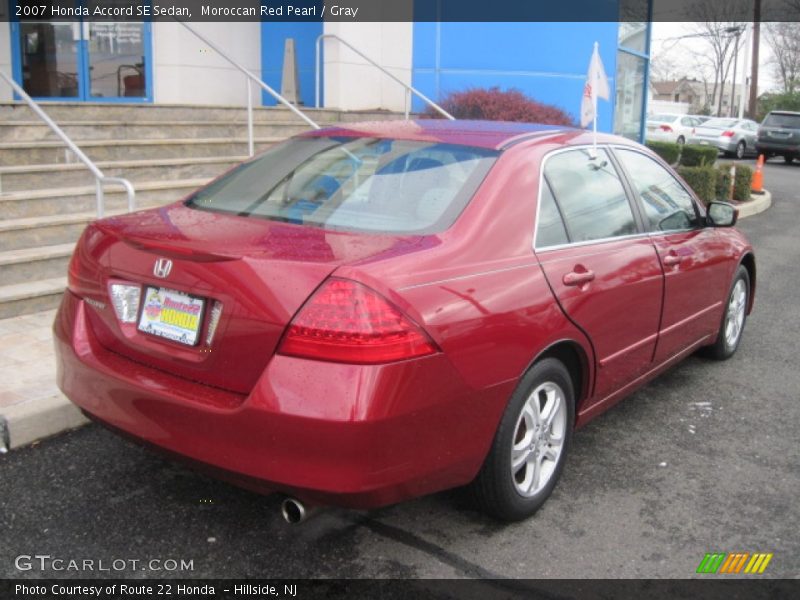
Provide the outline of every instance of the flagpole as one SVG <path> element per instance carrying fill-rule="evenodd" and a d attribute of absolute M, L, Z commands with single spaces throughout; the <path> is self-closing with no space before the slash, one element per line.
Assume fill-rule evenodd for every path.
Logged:
<path fill-rule="evenodd" d="M 593 71 L 593 77 L 594 81 L 591 82 L 591 91 L 593 107 L 593 148 L 592 157 L 597 158 L 597 80 L 597 73 Z M 596 56 L 599 56 L 599 44 L 595 40 L 593 52 L 592 61 L 594 61 Z"/>

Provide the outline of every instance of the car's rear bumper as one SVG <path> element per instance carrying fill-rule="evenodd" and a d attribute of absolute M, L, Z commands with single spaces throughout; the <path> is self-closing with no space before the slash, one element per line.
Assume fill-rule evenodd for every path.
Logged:
<path fill-rule="evenodd" d="M 787 154 L 791 155 L 800 156 L 800 145 L 794 142 L 790 143 L 785 143 L 773 141 L 758 141 L 756 145 L 756 149 L 759 154 L 763 153 L 767 153 L 781 155 Z"/>
<path fill-rule="evenodd" d="M 702 138 L 694 137 L 689 139 L 688 143 L 692 145 L 699 145 L 711 147 L 715 147 L 719 150 L 725 152 L 734 152 L 736 148 L 736 142 L 730 141 L 727 137 L 723 140 L 716 138 Z"/>
<path fill-rule="evenodd" d="M 382 366 L 340 365 L 275 355 L 249 395 L 245 397 L 187 380 L 119 356 L 100 345 L 87 322 L 86 311 L 93 309 L 67 290 L 54 324 L 59 386 L 72 401 L 92 417 L 146 443 L 229 473 L 230 479 L 252 487 L 289 493 L 309 502 L 368 508 L 464 484 L 474 477 L 490 445 L 512 383 L 478 391 L 467 388 L 443 354 Z"/>
<path fill-rule="evenodd" d="M 647 131 L 645 136 L 647 141 L 675 143 L 679 136 L 676 132 L 664 132 L 659 129 L 652 131 Z"/>

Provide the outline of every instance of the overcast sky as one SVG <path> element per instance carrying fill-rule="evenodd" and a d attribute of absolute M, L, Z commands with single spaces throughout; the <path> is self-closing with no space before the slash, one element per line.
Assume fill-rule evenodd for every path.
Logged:
<path fill-rule="evenodd" d="M 656 62 L 664 56 L 676 65 L 675 75 L 679 78 L 684 75 L 688 77 L 697 76 L 696 71 L 693 67 L 696 61 L 691 53 L 696 52 L 703 53 L 708 52 L 708 43 L 701 38 L 695 38 L 675 39 L 681 36 L 692 34 L 696 31 L 695 23 L 681 22 L 676 23 L 662 22 L 653 22 L 652 29 L 651 58 Z M 765 38 L 762 25 L 759 64 L 759 94 L 768 91 L 774 90 L 780 86 L 774 78 L 772 67 L 768 63 L 771 53 Z M 737 72 L 737 82 L 741 82 L 743 63 L 745 59 L 745 52 L 743 48 L 745 41 L 744 33 L 740 42 L 740 51 Z M 749 66 L 747 72 L 749 78 Z"/>

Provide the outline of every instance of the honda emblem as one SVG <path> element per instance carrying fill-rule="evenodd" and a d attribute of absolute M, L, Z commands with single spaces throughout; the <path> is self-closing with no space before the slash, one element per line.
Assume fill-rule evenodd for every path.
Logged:
<path fill-rule="evenodd" d="M 155 263 L 153 270 L 153 274 L 157 277 L 162 278 L 166 278 L 170 273 L 173 265 L 171 260 L 164 258 L 158 258 Z"/>

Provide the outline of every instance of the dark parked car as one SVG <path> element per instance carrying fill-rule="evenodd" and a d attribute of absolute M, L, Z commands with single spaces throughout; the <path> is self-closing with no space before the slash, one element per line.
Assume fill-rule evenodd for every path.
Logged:
<path fill-rule="evenodd" d="M 775 156 L 782 156 L 787 164 L 800 157 L 800 112 L 780 111 L 771 111 L 767 115 L 759 128 L 756 146 L 758 154 L 764 154 L 766 159 Z"/>
<path fill-rule="evenodd" d="M 727 203 L 712 203 L 707 211 L 676 173 L 648 149 L 618 136 L 599 135 L 595 150 L 591 134 L 581 130 L 521 124 L 426 120 L 350 125 L 305 133 L 243 164 L 181 201 L 164 207 L 97 221 L 84 231 L 69 267 L 69 284 L 55 322 L 60 389 L 89 416 L 135 438 L 216 469 L 215 473 L 248 487 L 290 495 L 284 506 L 287 520 L 302 520 L 306 502 L 370 508 L 470 483 L 482 509 L 502 519 L 521 519 L 533 513 L 549 496 L 560 476 L 573 431 L 699 348 L 722 360 L 736 352 L 753 300 L 756 278 L 753 249 L 734 225 L 738 211 Z"/>

